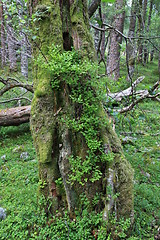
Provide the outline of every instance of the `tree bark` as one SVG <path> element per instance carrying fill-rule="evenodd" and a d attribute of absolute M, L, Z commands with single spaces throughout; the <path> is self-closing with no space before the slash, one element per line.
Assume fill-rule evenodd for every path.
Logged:
<path fill-rule="evenodd" d="M 126 59 L 128 63 L 129 69 L 128 79 L 130 82 L 134 73 L 135 61 L 136 54 L 135 49 L 136 48 L 134 40 L 129 40 L 128 43 L 126 51 Z M 133 38 L 135 35 L 136 19 L 136 12 L 137 0 L 133 0 L 132 2 L 131 11 L 131 15 L 129 29 L 128 36 L 129 38 Z"/>
<path fill-rule="evenodd" d="M 70 97 L 72 89 L 65 81 L 66 77 L 61 74 L 60 79 L 62 79 L 58 88 L 51 89 L 50 74 L 39 67 L 37 75 L 39 77 L 34 79 L 35 96 L 32 102 L 31 115 L 31 129 L 39 163 L 39 175 L 42 186 L 39 190 L 45 196 L 46 200 L 50 199 L 52 202 L 52 212 L 61 211 L 65 209 L 69 211 L 72 217 L 76 208 L 80 210 L 84 203 L 82 197 L 83 193 L 90 203 L 90 210 L 99 211 L 104 211 L 103 216 L 106 220 L 110 209 L 116 212 L 117 218 L 122 216 L 127 217 L 131 217 L 133 209 L 133 171 L 130 165 L 124 157 L 120 141 L 110 125 L 110 124 L 99 126 L 99 134 L 96 136 L 101 139 L 103 152 L 108 158 L 112 152 L 115 160 L 111 163 L 102 161 L 98 163 L 94 158 L 92 172 L 84 172 L 82 179 L 82 185 L 79 181 L 73 182 L 69 176 L 73 173 L 72 163 L 69 159 L 73 156 L 77 166 L 80 160 L 82 165 L 91 164 L 88 152 L 90 151 L 89 144 L 83 130 L 76 130 L 67 123 L 68 116 L 71 116 L 73 122 L 82 121 L 85 107 L 85 103 L 75 104 Z M 63 51 L 71 51 L 73 47 L 77 50 L 82 57 L 82 61 L 88 60 L 95 61 L 95 56 L 93 40 L 90 35 L 86 0 L 54 1 L 54 3 L 48 0 L 42 0 L 41 3 L 52 9 L 51 14 L 42 19 L 38 24 L 39 28 L 39 42 L 36 44 L 41 44 L 41 52 L 47 56 L 48 52 L 48 46 L 54 44 L 60 46 Z M 82 95 L 87 79 L 91 81 L 89 76 L 84 76 L 80 74 L 79 78 L 80 82 L 79 88 Z M 119 193 L 118 198 L 114 201 L 107 191 L 107 184 L 110 185 L 110 180 L 113 191 L 113 194 Z M 97 180 L 92 182 L 91 177 L 97 167 L 101 172 L 102 176 Z M 97 116 L 102 117 L 107 117 L 100 103 L 99 102 L 98 112 L 96 111 Z M 97 193 L 101 193 L 99 203 L 95 206 L 92 201 Z M 62 186 L 58 185 L 57 180 L 61 177 L 62 181 Z M 87 90 L 95 92 L 90 85 Z M 115 176 L 115 182 L 111 176 L 111 175 Z M 51 79 L 56 79 L 53 75 Z M 35 7 L 38 9 L 39 5 Z M 89 163 L 87 163 L 89 157 Z"/>
<path fill-rule="evenodd" d="M 17 126 L 21 124 L 29 122 L 30 116 L 30 114 L 31 106 L 24 106 L 22 107 L 10 108 L 8 109 L 0 110 L 0 126 Z"/>
<path fill-rule="evenodd" d="M 139 0 L 138 3 L 138 23 L 137 30 L 138 28 L 137 32 L 138 30 L 138 36 L 141 37 L 142 31 L 142 0 Z M 138 43 L 138 51 L 137 49 L 138 55 L 138 62 L 142 63 L 142 46 L 141 41 L 139 38 L 137 45 Z"/>
<path fill-rule="evenodd" d="M 1 29 L 1 61 L 2 69 L 6 64 L 6 57 L 7 59 L 6 52 L 6 46 L 5 31 L 4 22 L 4 18 L 3 14 L 4 14 L 3 8 L 3 4 L 1 0 L 0 2 L 0 13 Z"/>
<path fill-rule="evenodd" d="M 91 18 L 97 9 L 101 2 L 101 0 L 93 0 L 88 9 L 88 14 L 90 19 Z"/>
<path fill-rule="evenodd" d="M 20 22 L 19 23 L 20 31 L 20 35 L 21 39 L 20 37 L 21 51 L 21 72 L 23 76 L 27 79 L 28 77 L 28 55 L 27 51 L 28 47 L 27 41 L 27 37 L 23 30 L 23 24 L 22 26 L 21 21 L 24 21 L 24 15 L 27 15 L 27 12 L 26 14 L 24 6 L 25 4 L 23 0 L 17 0 L 17 4 L 21 7 L 18 8 L 18 13 Z"/>
<path fill-rule="evenodd" d="M 149 32 L 151 21 L 153 6 L 153 0 L 150 1 L 150 6 L 148 20 L 147 28 L 147 32 Z M 146 57 L 146 61 L 148 64 L 149 59 L 148 61 L 149 55 L 149 50 L 147 50 Z"/>
<path fill-rule="evenodd" d="M 16 71 L 17 69 L 17 64 L 16 51 L 16 47 L 15 47 L 17 43 L 15 42 L 14 35 L 14 31 L 11 25 L 9 24 L 11 23 L 6 23 L 7 35 L 7 42 L 8 50 L 9 66 L 11 71 Z M 12 20 L 11 19 L 11 18 L 8 13 L 8 21 Z M 7 12 L 7 7 L 6 10 Z"/>
<path fill-rule="evenodd" d="M 146 21 L 147 15 L 147 6 L 148 0 L 144 0 L 143 5 L 143 32 L 145 33 L 147 29 Z M 147 41 L 144 42 L 143 53 L 143 63 L 146 64 L 147 60 Z"/>
<path fill-rule="evenodd" d="M 107 75 L 114 78 L 114 80 L 118 80 L 120 76 L 120 45 L 122 42 L 122 36 L 113 30 L 111 30 L 110 37 L 110 44 L 107 62 Z M 114 17 L 113 23 L 113 27 L 123 33 L 124 22 L 125 14 L 124 8 L 125 4 L 125 1 L 123 0 L 116 0 L 115 5 L 115 10 L 116 14 Z"/>

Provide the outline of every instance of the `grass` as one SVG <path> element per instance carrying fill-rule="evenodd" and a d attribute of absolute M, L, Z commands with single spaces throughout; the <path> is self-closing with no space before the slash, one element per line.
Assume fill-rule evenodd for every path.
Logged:
<path fill-rule="evenodd" d="M 83 212 L 83 217 L 78 217 L 77 222 L 70 222 L 68 216 L 64 215 L 63 219 L 58 219 L 52 218 L 50 223 L 46 218 L 44 212 L 40 211 L 40 207 L 37 203 L 38 173 L 38 165 L 28 123 L 17 127 L 0 127 L 0 206 L 6 209 L 7 213 L 7 218 L 0 222 L 0 239 L 12 240 L 13 239 L 21 239 L 25 240 L 32 239 L 72 239 L 96 239 L 91 232 L 92 225 L 96 222 L 97 230 L 99 227 L 99 235 L 98 239 L 113 239 L 109 237 L 105 238 L 106 233 L 105 226 L 100 226 L 100 216 L 93 215 L 89 216 L 87 212 Z M 116 131 L 123 143 L 126 136 L 131 140 L 123 144 L 125 156 L 132 165 L 135 171 L 134 185 L 135 207 L 135 220 L 132 229 L 132 237 L 128 238 L 131 240 L 142 239 L 148 239 L 152 240 L 158 233 L 158 228 L 160 225 L 160 167 L 160 136 L 159 132 L 160 114 L 160 110 L 159 103 L 151 100 L 145 100 L 128 113 L 120 115 L 116 115 Z M 158 80 L 157 69 L 157 62 L 153 62 L 145 67 L 139 65 L 135 78 L 142 75 L 146 75 L 144 82 L 140 84 L 139 88 L 148 87 Z M 128 84 L 124 78 L 116 84 L 110 84 L 110 88 L 117 91 L 122 87 L 122 83 Z M 119 239 L 126 239 L 126 234 L 121 234 Z M 120 228 L 125 229 L 125 223 L 121 223 Z"/>

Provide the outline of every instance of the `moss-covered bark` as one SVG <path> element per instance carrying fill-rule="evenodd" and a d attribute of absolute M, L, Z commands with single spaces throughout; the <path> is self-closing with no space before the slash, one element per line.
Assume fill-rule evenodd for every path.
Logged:
<path fill-rule="evenodd" d="M 129 217 L 133 209 L 133 170 L 123 156 L 121 144 L 116 134 L 112 129 L 108 121 L 104 124 L 98 126 L 98 136 L 103 144 L 104 152 L 108 157 L 112 156 L 113 160 L 108 162 L 104 161 L 95 163 L 102 174 L 100 178 L 96 181 L 91 181 L 92 172 L 84 172 L 83 180 L 83 184 L 78 182 L 74 183 L 70 180 L 71 168 L 70 157 L 75 156 L 85 164 L 86 158 L 89 149 L 85 138 L 81 131 L 76 131 L 68 126 L 67 119 L 69 115 L 73 119 L 77 118 L 78 113 L 83 110 L 83 104 L 77 105 L 70 99 L 71 89 L 67 83 L 64 75 L 60 76 L 60 83 L 59 88 L 52 89 L 51 85 L 52 75 L 44 70 L 42 71 L 39 66 L 36 70 L 34 88 L 35 86 L 35 95 L 32 103 L 31 116 L 31 129 L 36 150 L 39 163 L 40 190 L 47 199 L 52 199 L 53 211 L 60 210 L 65 207 L 72 213 L 82 204 L 80 195 L 85 194 L 90 203 L 90 209 L 99 211 L 104 210 L 104 219 L 111 209 L 115 211 L 118 217 L 121 216 Z M 37 3 L 35 10 L 42 11 L 42 18 L 38 22 L 39 29 L 37 33 L 39 37 L 37 44 L 41 50 L 41 54 L 45 55 L 44 60 L 46 62 L 48 49 L 52 44 L 58 45 L 64 50 L 71 50 L 73 48 L 80 51 L 83 59 L 89 59 L 93 61 L 95 57 L 93 41 L 89 31 L 89 27 L 87 9 L 87 0 L 73 0 L 63 1 L 42 0 Z M 99 111 L 95 114 L 101 118 L 107 118 L 103 109 L 99 103 Z M 107 184 L 111 186 L 112 194 L 119 193 L 116 201 L 112 198 L 111 194 L 107 192 Z M 94 195 L 99 194 L 99 200 L 97 204 L 93 204 Z M 63 185 L 59 185 L 57 179 L 62 178 Z M 86 80 L 80 82 L 82 90 L 84 85 Z M 43 15 L 43 9 L 47 9 L 47 11 Z M 36 49 L 35 55 L 38 53 Z"/>

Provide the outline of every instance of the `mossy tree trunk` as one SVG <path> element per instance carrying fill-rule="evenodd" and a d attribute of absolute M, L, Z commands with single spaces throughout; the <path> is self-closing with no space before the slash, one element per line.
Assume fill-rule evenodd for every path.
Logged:
<path fill-rule="evenodd" d="M 121 216 L 130 217 L 133 210 L 133 171 L 129 163 L 125 160 L 120 142 L 116 134 L 112 129 L 100 103 L 98 109 L 93 117 L 93 121 L 97 117 L 106 119 L 106 124 L 99 124 L 96 137 L 100 140 L 103 150 L 101 153 L 95 150 L 94 154 L 98 159 L 98 152 L 102 156 L 107 156 L 109 161 L 97 161 L 92 159 L 91 170 L 86 172 L 84 167 L 84 172 L 81 176 L 81 181 L 76 181 L 73 183 L 70 177 L 74 171 L 73 167 L 79 165 L 90 165 L 89 158 L 89 145 L 84 133 L 80 129 L 76 130 L 69 126 L 68 121 L 69 115 L 75 123 L 81 120 L 85 110 L 84 101 L 78 104 L 73 101 L 70 96 L 72 90 L 66 81 L 64 75 L 59 77 L 61 80 L 58 89 L 51 87 L 51 76 L 47 71 L 43 70 L 38 67 L 34 83 L 35 93 L 32 103 L 31 114 L 31 129 L 39 163 L 40 192 L 48 199 L 52 200 L 52 211 L 68 209 L 71 215 L 74 214 L 75 209 L 80 209 L 83 205 L 83 198 L 88 199 L 91 210 L 104 211 L 104 217 L 106 220 L 109 210 L 116 211 L 117 217 Z M 42 0 L 37 3 L 34 11 L 40 10 L 45 12 L 38 24 L 39 28 L 38 33 L 38 43 L 41 50 L 47 61 L 48 47 L 52 45 L 59 45 L 62 51 L 72 51 L 72 49 L 78 50 L 82 57 L 82 61 L 95 61 L 94 45 L 89 30 L 89 26 L 86 0 L 54 0 Z M 81 83 L 78 85 L 82 93 L 85 88 L 86 79 L 91 81 L 89 75 L 84 77 L 81 75 L 77 81 Z M 100 174 L 96 181 L 93 178 L 94 173 L 97 169 Z M 100 200 L 95 204 L 93 204 L 93 198 L 98 195 Z M 87 86 L 87 91 L 94 92 L 96 100 L 96 94 L 92 87 Z M 74 159 L 74 166 L 71 166 L 70 158 Z M 118 198 L 114 200 L 113 195 L 118 194 Z M 62 185 L 58 182 L 61 177 Z"/>

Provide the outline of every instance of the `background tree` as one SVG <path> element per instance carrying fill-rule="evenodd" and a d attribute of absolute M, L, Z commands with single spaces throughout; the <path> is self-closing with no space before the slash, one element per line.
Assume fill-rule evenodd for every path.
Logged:
<path fill-rule="evenodd" d="M 131 9 L 131 15 L 130 19 L 128 35 L 129 39 L 126 51 L 126 57 L 128 62 L 129 70 L 128 80 L 131 80 L 132 76 L 133 76 L 135 64 L 136 56 L 136 47 L 135 42 L 133 38 L 135 37 L 136 21 L 137 4 L 137 0 L 133 0 L 132 2 Z"/>
<path fill-rule="evenodd" d="M 1 63 L 2 69 L 6 64 L 6 58 L 7 60 L 6 51 L 6 39 L 5 32 L 4 17 L 4 8 L 3 3 L 4 2 L 0 1 L 0 13 L 1 29 Z"/>
<path fill-rule="evenodd" d="M 122 36 L 119 34 L 113 29 L 112 28 L 110 35 L 110 43 L 108 55 L 107 64 L 107 73 L 110 77 L 114 76 L 114 79 L 117 80 L 120 76 L 120 65 L 119 67 L 120 61 L 120 45 L 122 42 Z M 123 0 L 116 0 L 115 5 L 115 12 L 116 14 L 113 19 L 113 27 L 123 33 L 124 22 L 125 14 L 124 5 L 125 7 L 125 1 Z"/>

